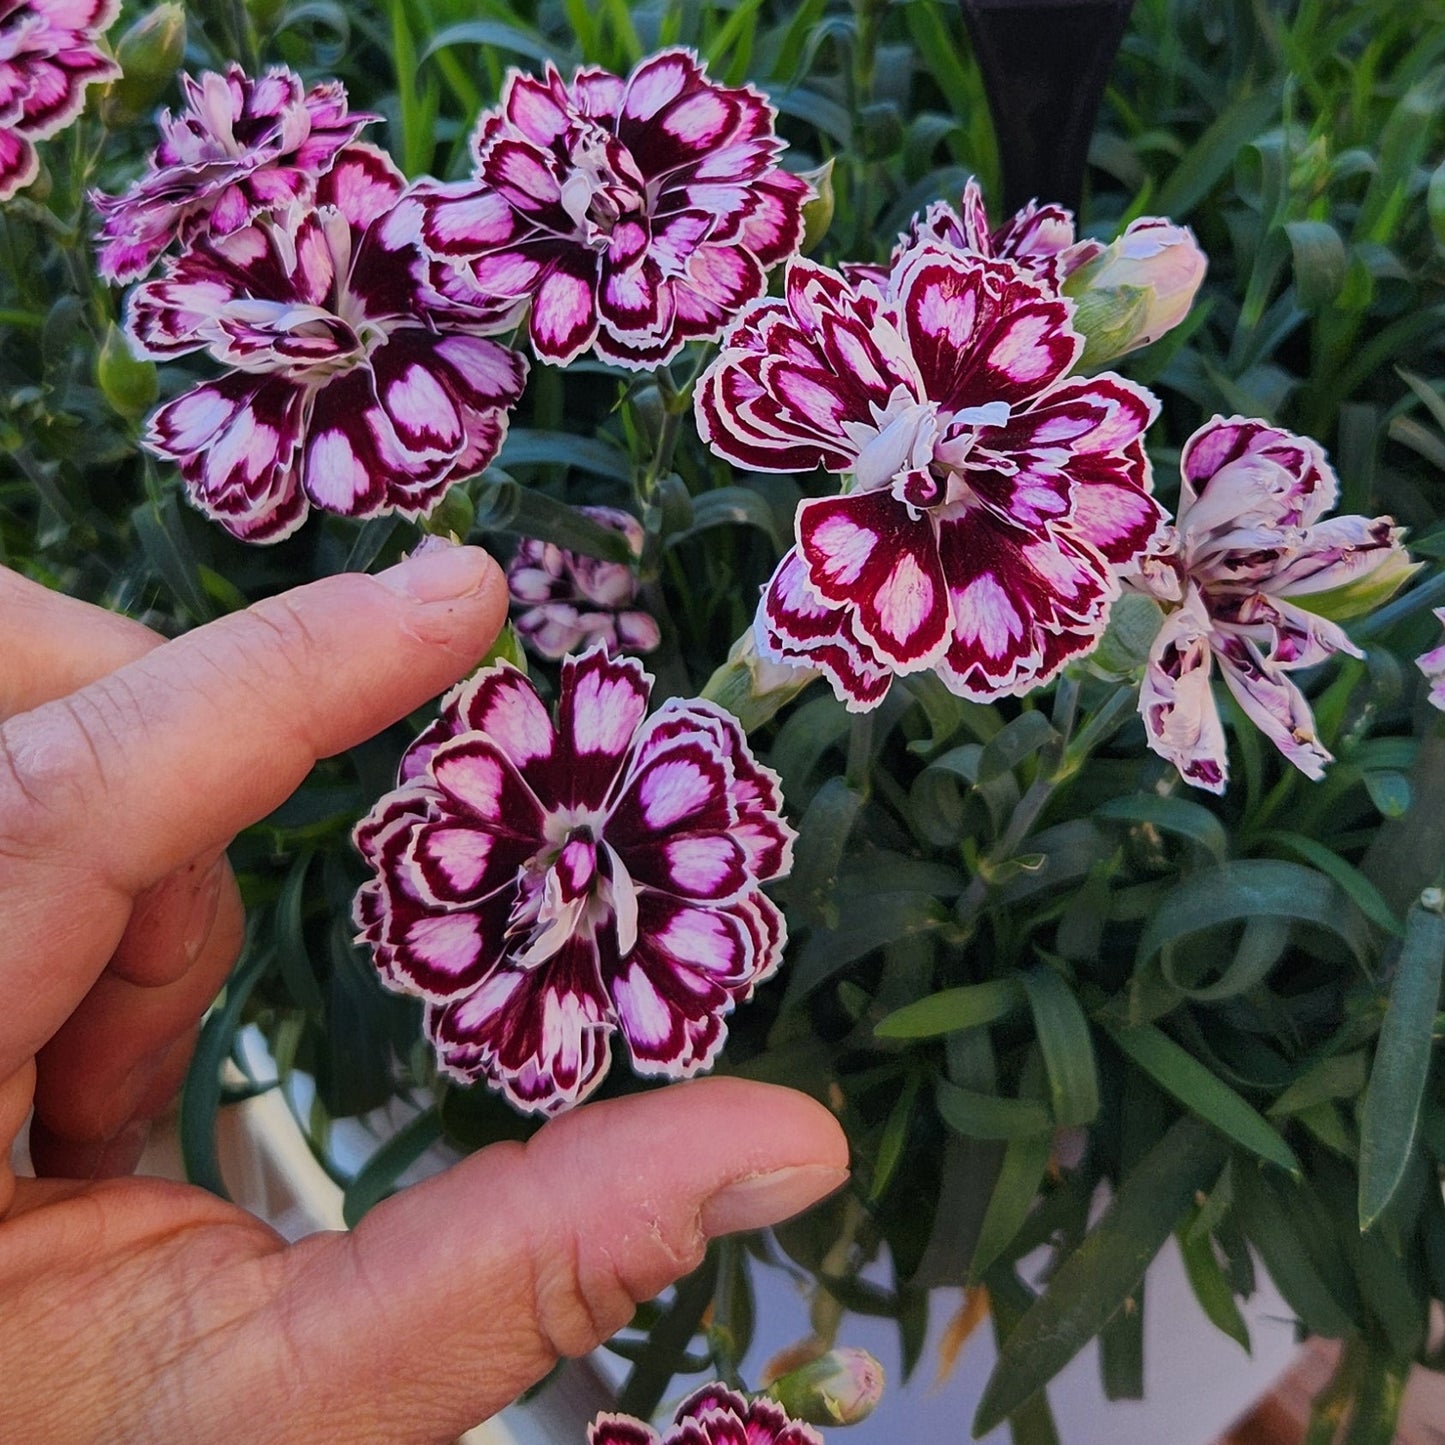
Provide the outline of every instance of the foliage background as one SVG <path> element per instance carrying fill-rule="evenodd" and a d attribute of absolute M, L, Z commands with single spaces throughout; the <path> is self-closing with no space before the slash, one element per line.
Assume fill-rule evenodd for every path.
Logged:
<path fill-rule="evenodd" d="M 1008 1418 L 1020 1443 L 1058 1439 L 1039 1387 L 1096 1331 L 1111 1396 L 1141 1391 L 1142 1265 L 1176 1232 L 1203 1310 L 1229 1333 L 1262 1262 L 1307 1330 L 1349 1340 L 1335 1395 L 1322 1402 L 1312 1440 L 1388 1441 L 1407 1363 L 1432 1355 L 1428 1306 L 1445 1295 L 1445 1085 L 1437 1059 L 1440 914 L 1412 905 L 1445 862 L 1445 739 L 1408 660 L 1438 639 L 1428 612 L 1408 598 L 1353 629 L 1368 655 L 1315 681 L 1315 712 L 1338 763 L 1312 786 L 1241 727 L 1231 732 L 1235 784 L 1224 801 L 1185 795 L 1143 746 L 1125 682 L 1138 639 L 1111 637 L 1114 679 L 1094 670 L 1043 698 L 983 709 L 914 679 L 864 726 L 815 691 L 754 738 L 781 774 L 803 841 L 785 900 L 795 942 L 784 975 L 734 1018 L 724 1069 L 805 1087 L 837 1108 L 855 1146 L 854 1190 L 754 1249 L 778 1248 L 818 1278 L 813 1322 L 826 1337 L 851 1310 L 892 1314 L 915 1361 L 934 1284 L 986 1287 L 1004 1354 L 979 1423 Z M 1320 439 L 1341 474 L 1341 512 L 1391 512 L 1406 525 L 1438 605 L 1445 534 L 1445 5 L 1377 0 L 1137 0 L 1092 149 L 1083 228 L 1104 237 L 1140 213 L 1193 225 L 1212 267 L 1190 321 L 1122 367 L 1165 401 L 1151 450 L 1167 498 L 1181 441 L 1214 412 L 1257 414 Z M 958 9 L 937 0 L 698 3 L 561 0 L 228 0 L 189 7 L 188 67 L 283 61 L 313 80 L 337 74 L 407 174 L 464 175 L 467 131 L 512 64 L 628 66 L 661 43 L 695 45 L 721 78 L 767 89 L 798 170 L 832 159 L 836 211 L 819 259 L 881 259 L 912 212 L 975 174 L 998 195 L 994 136 Z M 106 130 L 96 107 L 46 150 L 42 181 L 0 212 L 0 561 L 57 588 L 127 612 L 170 636 L 272 592 L 340 569 L 383 566 L 416 542 L 408 523 L 320 518 L 272 549 L 245 549 L 202 520 L 136 445 L 151 375 L 123 368 L 129 398 L 97 386 L 96 363 L 121 299 L 94 279 L 84 187 L 121 188 L 153 142 L 145 120 Z M 399 728 L 319 768 L 292 801 L 236 843 L 233 857 L 252 915 L 249 948 L 205 1029 L 182 1109 L 192 1175 L 219 1189 L 211 1142 L 223 1063 L 243 1022 L 260 1023 L 282 1068 L 315 1078 L 305 1131 L 325 1164 L 331 1120 L 411 1099 L 414 1119 L 346 1189 L 354 1219 L 439 1137 L 466 1149 L 531 1129 L 485 1093 L 434 1085 L 412 1003 L 385 995 L 350 941 L 351 824 L 386 786 L 412 728 Z M 745 625 L 814 478 L 738 476 L 699 447 L 665 388 L 588 364 L 536 369 L 499 463 L 448 503 L 446 521 L 505 556 L 516 534 L 604 546 L 567 505 L 646 503 L 645 592 L 666 633 L 652 665 L 663 693 L 697 693 Z M 623 1405 L 650 1411 L 679 1370 L 729 1371 L 749 1337 L 748 1249 L 729 1244 L 618 1343 L 634 1364 Z M 894 1287 L 866 1285 L 858 1270 L 886 1247 Z M 1043 1279 L 1015 1265 L 1045 1243 L 1055 1261 Z M 1105 1182 L 1115 1209 L 1090 1233 L 1089 1205 Z M 1057 1130 L 1088 1129 L 1087 1148 L 1060 1151 Z M 157 379 L 163 395 L 190 383 L 179 365 Z M 644 1087 L 618 1072 L 609 1093 Z"/>

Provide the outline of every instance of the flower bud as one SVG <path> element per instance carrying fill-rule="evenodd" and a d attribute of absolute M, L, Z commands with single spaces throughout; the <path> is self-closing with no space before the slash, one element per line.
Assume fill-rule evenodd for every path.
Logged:
<path fill-rule="evenodd" d="M 1207 260 L 1190 230 L 1162 218 L 1137 219 L 1112 244 L 1066 279 L 1062 290 L 1076 301 L 1075 327 L 1084 334 L 1088 343 L 1080 365 L 1092 368 L 1153 342 L 1180 323 L 1186 317 L 1206 271 Z"/>
<path fill-rule="evenodd" d="M 124 332 L 112 321 L 108 327 L 96 359 L 95 370 L 96 382 L 106 400 L 118 415 L 132 420 L 144 413 L 155 402 L 158 391 L 157 369 L 154 361 L 134 357 Z"/>
<path fill-rule="evenodd" d="M 106 125 L 112 128 L 132 123 L 146 115 L 162 96 L 183 62 L 186 44 L 186 21 L 184 9 L 176 0 L 167 0 L 133 23 L 116 45 L 116 57 L 123 74 L 108 87 L 102 102 L 102 116 Z"/>
<path fill-rule="evenodd" d="M 474 505 L 464 486 L 453 486 L 439 500 L 422 522 L 422 526 L 427 533 L 437 537 L 464 540 L 470 532 L 475 516 Z"/>
<path fill-rule="evenodd" d="M 819 675 L 816 669 L 774 662 L 758 653 L 754 631 L 750 628 L 734 644 L 725 663 L 714 672 L 702 693 L 704 698 L 717 704 L 737 717 L 745 732 L 750 732 L 767 721 Z"/>
<path fill-rule="evenodd" d="M 832 178 L 834 159 L 830 157 L 824 164 L 813 170 L 800 173 L 800 177 L 810 185 L 814 196 L 804 204 L 802 210 L 804 232 L 799 254 L 810 255 L 821 244 L 831 226 L 835 209 L 835 195 Z"/>
<path fill-rule="evenodd" d="M 881 1365 L 869 1352 L 854 1348 L 834 1349 L 773 1382 L 765 1391 L 791 1415 L 808 1423 L 819 1425 L 840 1426 L 857 1423 L 867 1418 L 880 1402 L 884 1387 L 884 1373 Z"/>

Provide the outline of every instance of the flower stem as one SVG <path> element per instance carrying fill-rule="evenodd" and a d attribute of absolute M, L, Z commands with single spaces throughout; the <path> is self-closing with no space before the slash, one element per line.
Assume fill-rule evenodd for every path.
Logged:
<path fill-rule="evenodd" d="M 871 791 L 871 766 L 875 726 L 875 712 L 867 711 L 854 714 L 851 719 L 845 770 L 845 778 L 851 790 L 866 799 Z"/>

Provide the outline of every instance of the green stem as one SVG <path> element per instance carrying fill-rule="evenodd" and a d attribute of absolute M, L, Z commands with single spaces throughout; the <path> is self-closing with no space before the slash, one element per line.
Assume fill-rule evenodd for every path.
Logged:
<path fill-rule="evenodd" d="M 845 769 L 845 777 L 851 790 L 866 799 L 871 791 L 871 766 L 875 726 L 875 712 L 869 711 L 854 714 L 851 720 Z"/>

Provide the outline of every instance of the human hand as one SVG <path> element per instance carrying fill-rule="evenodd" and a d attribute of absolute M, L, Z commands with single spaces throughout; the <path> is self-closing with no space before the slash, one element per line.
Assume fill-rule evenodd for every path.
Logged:
<path fill-rule="evenodd" d="M 201 1191 L 161 1181 L 112 1178 L 134 1167 L 149 1119 L 165 1107 L 184 1073 L 200 1016 L 232 966 L 241 941 L 241 904 L 222 851 L 233 835 L 283 802 L 317 759 L 351 747 L 442 691 L 482 656 L 505 616 L 505 586 L 485 554 L 470 548 L 424 554 L 378 577 L 333 576 L 166 643 L 135 624 L 0 573 L 0 919 L 0 1359 L 6 1440 L 60 1445 L 72 1441 L 445 1441 L 498 1409 L 546 1372 L 558 1354 L 583 1353 L 626 1322 L 634 1306 L 698 1264 L 708 1237 L 781 1220 L 843 1181 L 847 1145 L 823 1108 L 792 1092 L 734 1080 L 703 1081 L 588 1107 L 546 1126 L 529 1144 L 496 1146 L 378 1206 L 353 1233 L 318 1235 L 291 1247 L 257 1219 Z M 30 1141 L 39 1179 L 14 1179 L 8 1153 L 34 1103 Z"/>

